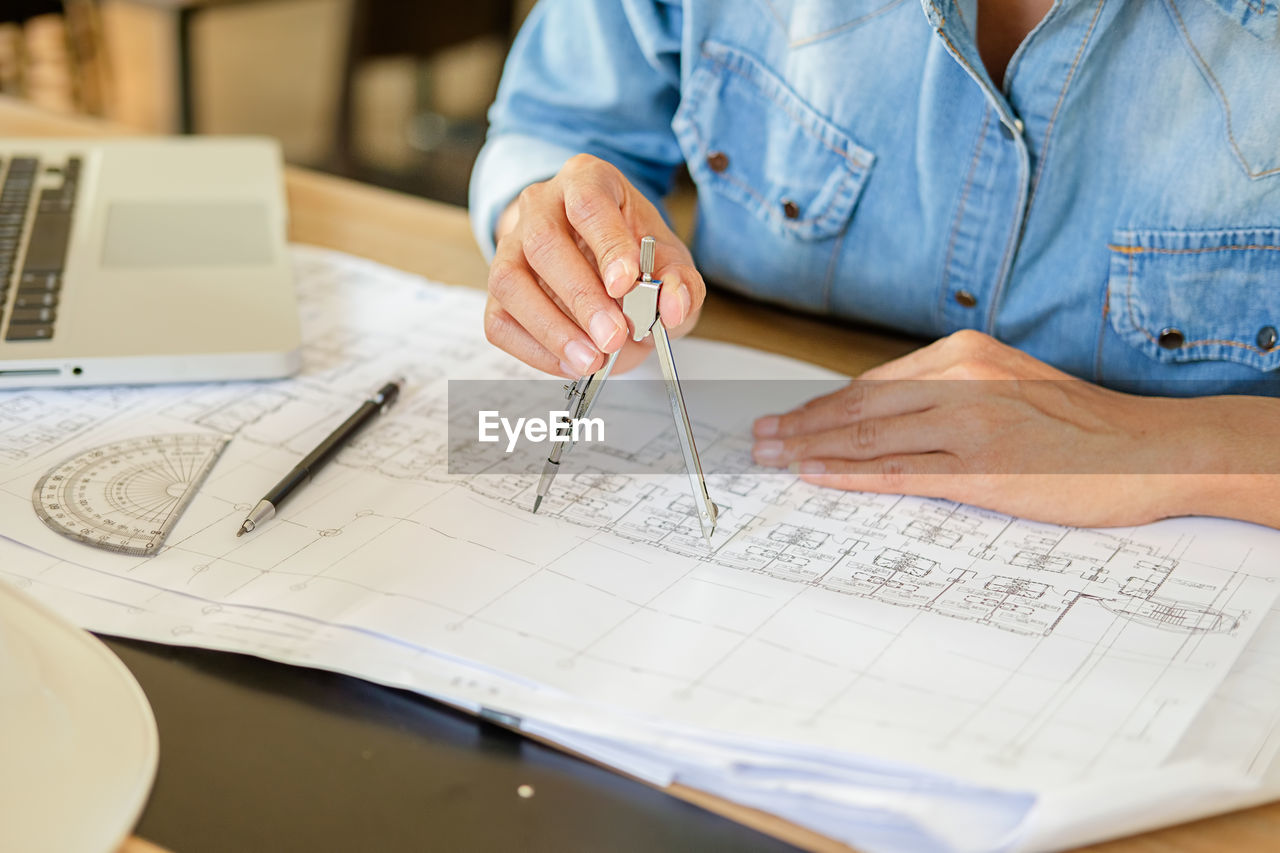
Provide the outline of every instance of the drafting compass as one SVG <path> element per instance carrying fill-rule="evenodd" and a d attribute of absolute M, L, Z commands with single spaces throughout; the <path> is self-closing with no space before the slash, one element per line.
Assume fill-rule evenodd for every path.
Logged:
<path fill-rule="evenodd" d="M 652 334 L 663 376 L 702 532 L 709 545 L 716 523 L 719 508 L 709 497 L 678 377 L 667 332 L 659 314 L 658 305 L 662 282 L 653 278 L 656 242 L 652 236 L 644 236 L 640 249 L 640 278 L 633 289 L 622 297 L 622 309 L 631 329 L 632 339 L 638 342 Z M 566 387 L 570 418 L 574 421 L 588 417 L 618 357 L 617 351 L 607 357 L 603 367 L 590 376 L 579 378 Z M 533 511 L 536 512 L 556 476 L 564 450 L 571 442 L 554 442 L 538 484 Z"/>

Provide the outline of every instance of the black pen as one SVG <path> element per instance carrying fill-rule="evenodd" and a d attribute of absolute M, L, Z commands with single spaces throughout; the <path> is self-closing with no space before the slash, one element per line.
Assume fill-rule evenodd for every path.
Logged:
<path fill-rule="evenodd" d="M 393 381 L 386 384 L 372 397 L 365 402 L 282 479 L 271 490 L 253 509 L 246 518 L 237 533 L 237 537 L 253 531 L 257 526 L 273 517 L 281 504 L 317 471 L 368 422 L 377 415 L 385 412 L 397 400 L 400 390 L 400 382 Z"/>

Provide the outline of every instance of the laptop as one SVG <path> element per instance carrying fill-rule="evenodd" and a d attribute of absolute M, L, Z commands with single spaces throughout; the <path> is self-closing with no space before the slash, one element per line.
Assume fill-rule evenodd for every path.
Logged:
<path fill-rule="evenodd" d="M 48 140 L 0 138 L 0 388 L 263 379 L 289 376 L 300 367 L 300 330 L 286 239 L 287 220 L 280 149 L 274 141 L 255 138 L 64 139 Z"/>

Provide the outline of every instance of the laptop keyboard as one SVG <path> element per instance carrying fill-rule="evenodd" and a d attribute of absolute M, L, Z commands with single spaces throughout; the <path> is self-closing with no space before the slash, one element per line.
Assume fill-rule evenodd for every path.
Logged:
<path fill-rule="evenodd" d="M 0 322 L 6 341 L 38 341 L 52 339 L 62 281 L 81 166 L 81 158 L 69 157 L 61 169 L 61 186 L 41 188 L 33 211 L 31 200 L 41 173 L 39 161 L 32 157 L 11 157 L 0 193 Z M 16 266 L 26 234 L 26 250 L 20 271 Z M 2 315 L 10 304 L 8 317 Z"/>
<path fill-rule="evenodd" d="M 0 276 L 3 280 L 0 290 L 0 314 L 7 304 L 8 290 L 14 278 L 14 269 L 24 232 L 24 226 L 29 208 L 29 201 L 33 190 L 38 164 L 34 158 L 16 157 L 11 159 L 0 194 Z"/>

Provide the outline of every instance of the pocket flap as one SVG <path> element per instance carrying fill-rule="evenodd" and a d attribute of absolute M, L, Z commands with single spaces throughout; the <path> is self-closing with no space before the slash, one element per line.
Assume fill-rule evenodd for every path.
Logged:
<path fill-rule="evenodd" d="M 716 191 L 753 211 L 779 233 L 803 239 L 820 239 L 836 235 L 846 226 L 875 156 L 807 104 L 780 78 L 753 57 L 727 46 L 708 41 L 685 89 L 673 126 L 697 185 Z M 744 127 L 743 117 L 755 117 Z"/>
<path fill-rule="evenodd" d="M 1209 231 L 1116 231 L 1111 246 L 1108 309 L 1112 326 L 1123 339 L 1152 358 L 1165 363 L 1217 360 L 1241 363 L 1266 372 L 1280 367 L 1280 228 L 1251 228 Z"/>

